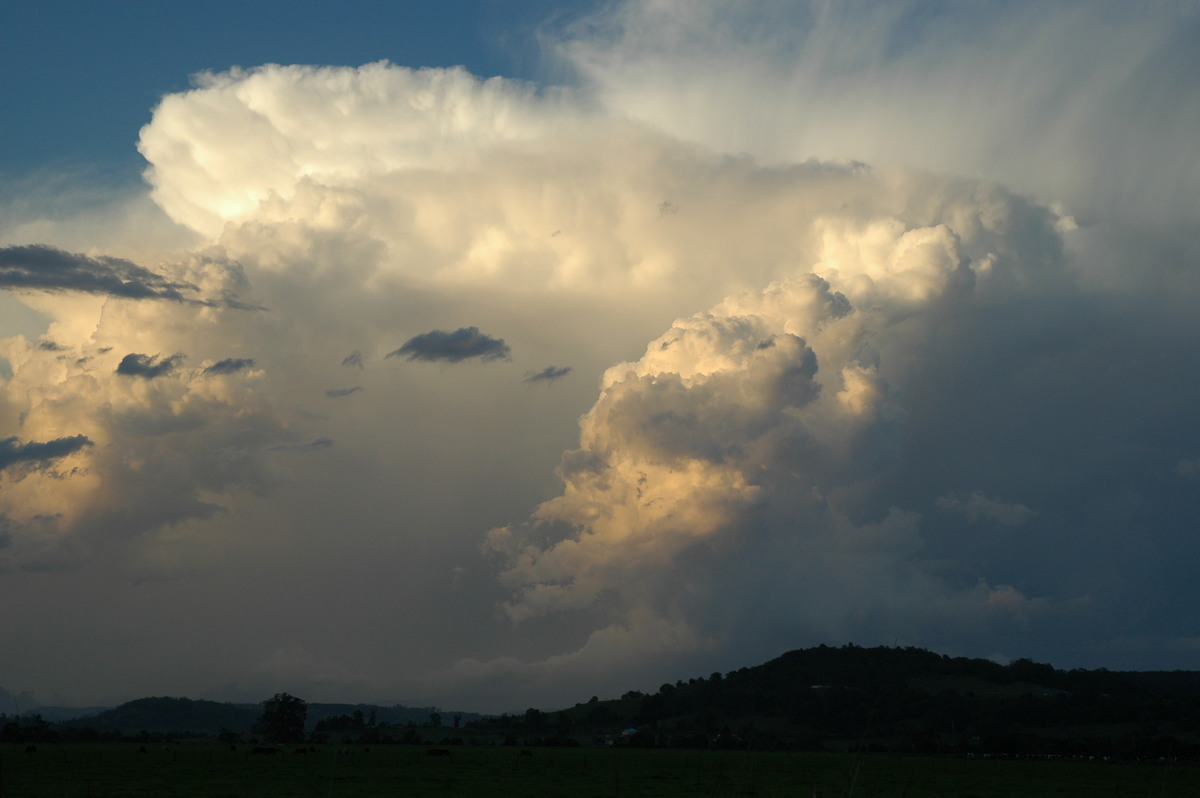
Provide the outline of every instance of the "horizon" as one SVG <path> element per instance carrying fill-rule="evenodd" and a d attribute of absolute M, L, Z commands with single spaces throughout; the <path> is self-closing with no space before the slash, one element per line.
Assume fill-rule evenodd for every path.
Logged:
<path fill-rule="evenodd" d="M 331 701 L 313 701 L 294 695 L 307 705 L 331 707 L 367 707 L 387 709 L 428 710 L 439 713 L 461 713 L 483 717 L 506 715 L 519 716 L 531 707 L 509 709 L 499 712 L 479 712 L 469 707 L 449 707 L 400 702 L 361 701 L 357 702 Z M 69 706 L 40 704 L 35 701 L 29 708 L 14 716 L 38 714 L 37 709 L 109 711 L 134 702 L 164 699 L 216 703 L 234 706 L 251 707 L 263 705 L 280 693 L 276 693 L 257 701 L 224 701 L 175 695 L 144 695 L 107 706 Z M 791 649 L 769 659 L 721 673 L 723 679 L 743 670 L 752 670 L 791 654 L 817 650 L 822 648 L 871 650 L 880 648 L 891 651 L 917 650 L 940 657 L 948 656 L 921 647 L 875 646 L 860 646 L 850 642 L 837 646 L 817 645 L 800 649 Z M 625 690 L 621 695 L 605 697 L 594 696 L 571 704 L 553 707 L 532 707 L 543 712 L 557 712 L 581 706 L 595 698 L 602 702 L 621 701 L 630 690 Z M 1069 673 L 1068 669 L 1058 668 L 1052 663 L 1041 663 L 1023 657 L 1003 663 L 987 658 L 965 657 L 949 657 L 955 659 L 993 663 L 1005 667 L 1022 660 L 1037 665 L 1049 665 L 1058 673 Z M 1070 669 L 1086 672 L 1103 671 L 1116 674 L 1127 673 L 1200 673 L 1200 669 L 1192 671 L 1177 669 L 1166 671 L 1144 670 L 1114 670 L 1101 667 L 1093 669 Z M 663 685 L 640 692 L 645 695 L 653 695 L 666 684 L 686 684 L 690 681 L 709 679 L 712 675 L 697 674 L 689 677 L 679 677 L 673 683 L 669 680 Z M 14 701 L 15 697 L 0 686 L 0 700 Z M 0 711 L 0 716 L 9 716 L 6 712 Z M 33 695 L 21 696 L 33 700 Z"/>
<path fill-rule="evenodd" d="M 0 689 L 54 705 L 119 706 L 135 691 L 229 702 L 286 691 L 312 702 L 471 707 L 477 713 L 559 705 L 582 683 L 593 693 L 645 689 L 688 673 L 726 672 L 816 644 L 915 647 L 971 658 L 1048 662 L 1061 669 L 1195 670 L 1199 651 L 1199 407 L 1200 125 L 1200 4 L 1161 0 L 1130 9 L 1115 0 L 949 6 L 932 0 L 828 2 L 605 0 L 383 4 L 81 4 L 17 0 L 0 41 L 9 76 L 0 100 L 16 123 L 0 132 Z"/>

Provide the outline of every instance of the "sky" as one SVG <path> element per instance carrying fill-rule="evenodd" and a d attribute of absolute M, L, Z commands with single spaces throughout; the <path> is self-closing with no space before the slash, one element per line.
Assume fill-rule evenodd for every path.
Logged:
<path fill-rule="evenodd" d="M 148 695 L 258 702 L 282 690 L 312 701 L 401 703 L 486 712 L 548 709 L 756 664 L 791 649 L 822 644 L 919 646 L 953 656 L 1036 659 L 1063 668 L 1200 669 L 1200 424 L 1200 146 L 1200 6 L 1193 2 L 680 1 L 381 3 L 25 3 L 5 6 L 0 180 L 0 687 L 11 704 L 110 705 Z"/>

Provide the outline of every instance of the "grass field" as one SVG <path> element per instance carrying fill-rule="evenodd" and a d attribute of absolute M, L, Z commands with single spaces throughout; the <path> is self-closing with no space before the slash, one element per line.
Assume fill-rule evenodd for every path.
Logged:
<path fill-rule="evenodd" d="M 452 747 L 450 756 L 428 756 L 426 747 L 397 746 L 342 749 L 337 746 L 317 746 L 315 751 L 296 755 L 294 746 L 272 755 L 254 754 L 242 745 L 236 751 L 216 743 L 181 743 L 167 748 L 124 744 L 84 743 L 39 746 L 37 753 L 25 753 L 23 745 L 0 747 L 0 798 L 102 798 L 200 796 L 205 798 L 391 796 L 488 796 L 616 798 L 687 796 L 781 796 L 867 798 L 1072 798 L 1165 798 L 1200 795 L 1200 768 L 1167 764 L 1121 764 L 792 753 L 623 749 L 618 748 L 532 749 L 528 755 L 510 747 Z"/>

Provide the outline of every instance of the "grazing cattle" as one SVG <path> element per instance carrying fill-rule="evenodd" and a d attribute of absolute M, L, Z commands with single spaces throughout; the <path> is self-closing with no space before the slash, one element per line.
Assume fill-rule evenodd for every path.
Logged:
<path fill-rule="evenodd" d="M 276 753 L 280 750 L 273 747 L 257 746 L 252 749 L 251 753 L 258 755 L 267 755 Z"/>
<path fill-rule="evenodd" d="M 148 751 L 146 747 L 142 746 L 141 745 L 138 752 L 141 754 L 148 754 Z"/>
<path fill-rule="evenodd" d="M 451 752 L 449 750 L 441 748 L 436 748 L 432 749 L 427 749 L 427 756 L 447 757 L 451 755 Z"/>
<path fill-rule="evenodd" d="M 36 745 L 29 745 L 23 750 L 27 754 L 31 754 L 36 753 L 38 749 Z"/>
<path fill-rule="evenodd" d="M 532 751 L 527 749 L 523 749 L 519 752 L 519 756 L 525 757 L 533 755 Z"/>

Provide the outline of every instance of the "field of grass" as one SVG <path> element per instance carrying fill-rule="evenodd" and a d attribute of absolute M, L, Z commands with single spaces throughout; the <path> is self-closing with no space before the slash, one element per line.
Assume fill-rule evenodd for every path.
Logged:
<path fill-rule="evenodd" d="M 0 798 L 99 798 L 156 797 L 250 798 L 260 796 L 327 797 L 519 795 L 523 798 L 578 796 L 585 798 L 667 798 L 671 796 L 810 796 L 855 798 L 1073 798 L 1119 797 L 1158 798 L 1200 795 L 1200 768 L 1161 763 L 1124 764 L 796 753 L 659 750 L 617 748 L 531 749 L 527 755 L 515 748 L 466 746 L 449 748 L 450 756 L 428 756 L 426 747 L 389 746 L 372 748 L 323 746 L 299 755 L 293 745 L 269 755 L 251 753 L 251 747 L 198 742 L 162 746 L 108 743 L 41 745 L 36 753 L 25 753 L 23 746 L 0 746 Z"/>

